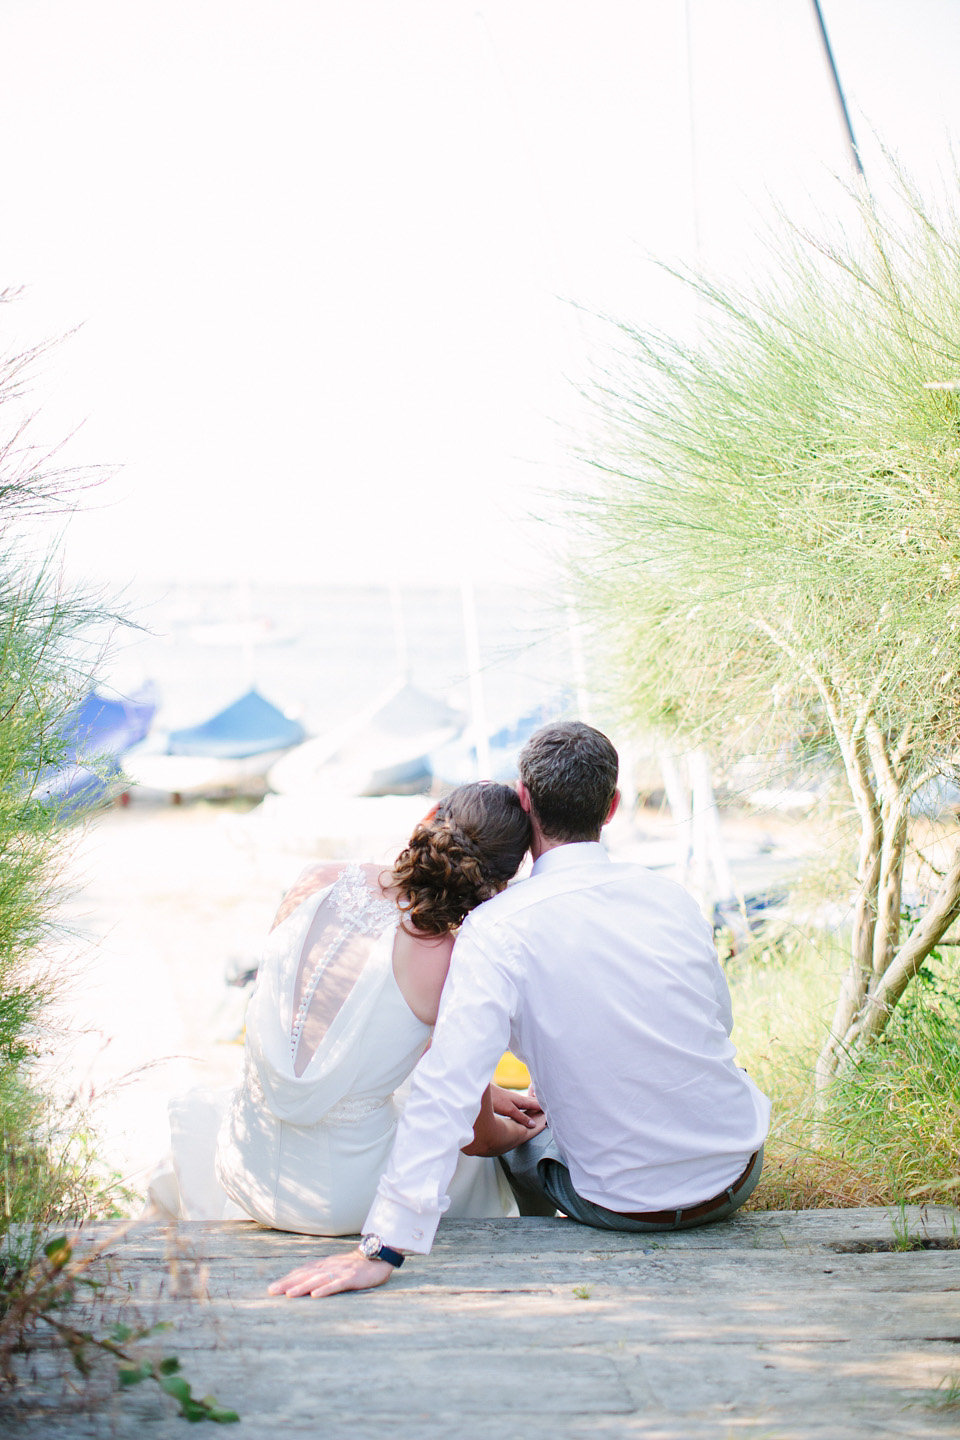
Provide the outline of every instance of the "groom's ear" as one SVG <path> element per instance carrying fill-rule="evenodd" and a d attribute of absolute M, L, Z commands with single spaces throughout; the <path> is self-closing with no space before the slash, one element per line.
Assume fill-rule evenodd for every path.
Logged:
<path fill-rule="evenodd" d="M 516 791 L 522 808 L 528 815 L 532 813 L 531 801 L 529 793 L 522 781 L 518 780 L 516 784 Z"/>
<path fill-rule="evenodd" d="M 607 824 L 612 820 L 618 809 L 621 801 L 621 792 L 616 788 L 605 821 L 602 823 Z"/>

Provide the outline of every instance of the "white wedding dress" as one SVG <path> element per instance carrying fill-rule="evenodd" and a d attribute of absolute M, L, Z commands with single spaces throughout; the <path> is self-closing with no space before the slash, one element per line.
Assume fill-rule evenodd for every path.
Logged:
<path fill-rule="evenodd" d="M 235 1092 L 192 1091 L 170 1103 L 172 1153 L 151 1178 L 147 1197 L 159 1211 L 186 1220 L 250 1219 L 272 1228 L 321 1235 L 358 1234 L 390 1154 L 402 1102 L 399 1092 L 426 1048 L 432 1030 L 413 1014 L 398 988 L 392 965 L 393 943 L 399 921 L 399 910 L 372 887 L 360 865 L 344 867 L 333 884 L 307 899 L 268 936 L 247 1014 L 244 1076 Z M 518 1213 L 503 1173 L 493 1160 L 462 1156 L 450 1188 L 450 1215 L 475 1218 Z"/>

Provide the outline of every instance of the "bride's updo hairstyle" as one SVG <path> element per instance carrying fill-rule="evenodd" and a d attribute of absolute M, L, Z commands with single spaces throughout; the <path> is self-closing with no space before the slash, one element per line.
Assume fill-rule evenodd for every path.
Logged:
<path fill-rule="evenodd" d="M 531 824 L 513 788 L 494 782 L 478 782 L 456 788 L 419 824 L 393 867 L 392 882 L 398 892 L 398 904 L 411 930 L 442 936 L 459 926 L 469 911 L 501 890 L 518 869 L 532 838 Z"/>

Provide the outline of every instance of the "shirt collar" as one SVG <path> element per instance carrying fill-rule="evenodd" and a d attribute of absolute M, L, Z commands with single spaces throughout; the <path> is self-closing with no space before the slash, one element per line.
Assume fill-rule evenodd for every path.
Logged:
<path fill-rule="evenodd" d="M 610 863 L 610 857 L 601 842 L 574 842 L 561 845 L 547 851 L 535 861 L 531 871 L 532 875 L 568 869 L 587 864 Z"/>

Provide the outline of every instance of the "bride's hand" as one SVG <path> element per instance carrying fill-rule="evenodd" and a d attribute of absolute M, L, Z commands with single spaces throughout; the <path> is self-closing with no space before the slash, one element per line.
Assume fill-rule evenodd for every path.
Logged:
<path fill-rule="evenodd" d="M 384 1260 L 370 1260 L 355 1250 L 347 1254 L 333 1256 L 298 1267 L 268 1287 L 268 1295 L 285 1295 L 291 1298 L 305 1296 L 321 1298 L 346 1291 L 374 1288 L 388 1281 L 395 1267 Z"/>
<path fill-rule="evenodd" d="M 498 1122 L 503 1130 L 512 1137 L 512 1143 L 509 1148 L 513 1148 L 538 1135 L 547 1125 L 546 1115 L 539 1108 L 533 1115 L 526 1115 L 520 1124 L 504 1116 L 498 1118 Z"/>
<path fill-rule="evenodd" d="M 539 1102 L 534 1094 L 507 1090 L 491 1083 L 490 1092 L 494 1113 L 515 1121 L 530 1128 L 532 1133 L 537 1133 L 534 1129 L 538 1117 L 542 1116 L 543 1112 Z"/>
<path fill-rule="evenodd" d="M 539 1134 L 546 1127 L 546 1118 L 542 1111 L 534 1115 L 521 1114 L 522 1118 L 519 1122 L 509 1116 L 497 1114 L 485 1104 L 475 1125 L 473 1142 L 462 1148 L 462 1154 L 489 1158 L 503 1154 Z"/>

